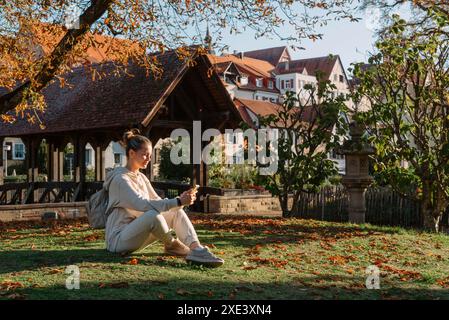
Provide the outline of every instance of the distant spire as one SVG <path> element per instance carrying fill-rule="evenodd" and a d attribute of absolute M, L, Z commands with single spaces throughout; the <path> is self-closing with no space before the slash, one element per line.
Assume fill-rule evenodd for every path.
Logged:
<path fill-rule="evenodd" d="M 213 54 L 215 53 L 212 47 L 212 36 L 211 38 L 209 30 L 209 26 L 207 23 L 207 28 L 206 35 L 204 40 L 205 44 L 205 46 L 207 49 L 208 53 Z"/>

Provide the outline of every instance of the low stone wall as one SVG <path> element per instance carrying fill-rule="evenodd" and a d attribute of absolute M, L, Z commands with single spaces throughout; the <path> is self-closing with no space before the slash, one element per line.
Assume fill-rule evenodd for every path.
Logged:
<path fill-rule="evenodd" d="M 205 212 L 210 213 L 244 214 L 252 214 L 250 213 L 259 214 L 264 213 L 281 214 L 281 208 L 277 197 L 272 197 L 271 194 L 263 194 L 261 195 L 253 195 L 231 196 L 224 196 L 208 195 L 205 199 Z M 292 203 L 292 197 L 289 198 L 289 207 Z"/>
<path fill-rule="evenodd" d="M 205 209 L 206 213 L 239 214 L 258 214 L 281 215 L 281 210 L 278 198 L 273 197 L 269 194 L 260 194 L 258 195 L 242 195 L 238 196 L 234 195 L 227 195 L 223 196 L 209 195 L 205 197 Z M 10 205 L 0 206 L 0 222 L 36 220 L 41 220 L 45 212 L 56 212 L 59 219 L 85 217 L 87 216 L 86 206 L 87 202 L 77 202 L 75 203 L 54 203 L 15 205 Z M 290 207 L 292 199 L 290 197 L 289 205 Z"/>
<path fill-rule="evenodd" d="M 4 222 L 15 221 L 41 220 L 44 213 L 49 212 L 56 212 L 59 219 L 70 218 L 78 218 L 87 216 L 86 206 L 87 202 L 76 202 L 74 203 L 52 203 L 36 204 L 14 205 L 10 205 L 0 206 L 0 221 Z"/>

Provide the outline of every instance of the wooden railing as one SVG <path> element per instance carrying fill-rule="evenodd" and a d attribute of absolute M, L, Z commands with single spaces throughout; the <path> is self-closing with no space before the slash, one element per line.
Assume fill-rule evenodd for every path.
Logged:
<path fill-rule="evenodd" d="M 100 190 L 104 183 L 100 181 L 94 182 L 44 182 L 22 183 L 8 183 L 0 186 L 0 205 L 14 205 L 21 204 L 44 203 L 72 202 L 81 201 L 87 201 L 91 195 Z M 187 184 L 167 182 L 158 182 L 151 183 L 161 197 L 173 198 L 192 187 Z M 198 192 L 197 203 L 190 208 L 193 210 L 202 211 L 203 205 L 203 200 L 201 196 L 206 194 L 223 195 L 222 189 L 209 187 L 201 187 Z"/>
<path fill-rule="evenodd" d="M 74 182 L 35 182 L 31 183 L 9 183 L 4 185 L 0 185 L 0 205 L 28 204 L 33 203 L 48 203 L 69 202 L 82 201 L 82 184 Z"/>

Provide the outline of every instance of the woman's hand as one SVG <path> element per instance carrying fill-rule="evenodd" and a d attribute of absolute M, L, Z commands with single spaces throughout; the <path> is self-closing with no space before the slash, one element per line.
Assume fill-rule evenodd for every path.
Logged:
<path fill-rule="evenodd" d="M 193 204 L 196 199 L 196 191 L 193 190 L 193 189 L 183 192 L 180 196 L 181 204 L 184 206 Z"/>

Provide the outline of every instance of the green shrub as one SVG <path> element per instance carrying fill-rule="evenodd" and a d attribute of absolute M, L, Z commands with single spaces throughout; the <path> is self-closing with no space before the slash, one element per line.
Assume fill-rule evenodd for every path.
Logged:
<path fill-rule="evenodd" d="M 86 181 L 95 181 L 96 178 L 95 173 L 95 169 L 86 169 L 86 173 L 85 178 Z"/>
<path fill-rule="evenodd" d="M 166 180 L 170 180 L 182 182 L 189 182 L 191 178 L 192 168 L 192 164 L 184 164 L 182 163 L 177 165 L 173 164 L 170 158 L 170 153 L 172 148 L 176 142 L 171 141 L 163 143 L 160 153 L 161 157 L 161 161 L 160 165 L 159 170 L 160 179 Z"/>
<path fill-rule="evenodd" d="M 26 182 L 27 180 L 27 175 L 18 175 L 14 176 L 5 176 L 4 179 L 4 183 L 17 183 Z"/>
<path fill-rule="evenodd" d="M 24 160 L 21 164 L 8 165 L 7 171 L 8 169 L 8 174 L 11 175 L 15 169 L 16 172 L 16 175 L 26 175 L 27 171 L 26 164 Z"/>

